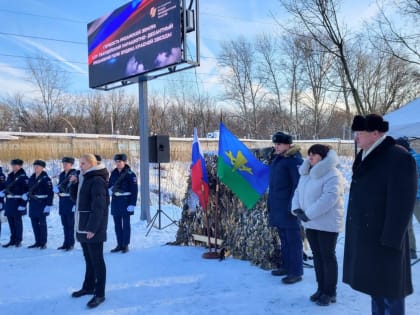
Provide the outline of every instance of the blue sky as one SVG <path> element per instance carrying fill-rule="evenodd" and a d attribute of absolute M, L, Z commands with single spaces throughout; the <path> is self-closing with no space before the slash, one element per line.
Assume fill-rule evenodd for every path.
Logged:
<path fill-rule="evenodd" d="M 70 77 L 69 91 L 88 92 L 87 45 L 86 24 L 91 21 L 110 12 L 114 9 L 128 2 L 127 0 L 74 0 L 68 1 L 46 0 L 0 0 L 0 85 L 3 91 L 13 92 L 30 90 L 25 79 L 27 68 L 25 57 L 32 57 L 41 56 L 59 62 Z M 257 34 L 270 31 L 276 27 L 271 14 L 281 18 L 282 14 L 278 0 L 200 0 L 201 52 L 201 65 L 196 71 L 198 75 L 198 80 L 209 89 L 217 89 L 221 85 L 217 81 L 216 70 L 216 57 L 222 41 L 234 39 L 241 35 L 252 37 Z M 370 0 L 345 0 L 343 7 L 347 24 L 358 25 L 362 19 L 373 15 L 375 11 Z M 151 88 L 170 82 L 170 75 L 149 82 Z M 195 71 L 190 71 L 185 76 L 194 80 Z"/>

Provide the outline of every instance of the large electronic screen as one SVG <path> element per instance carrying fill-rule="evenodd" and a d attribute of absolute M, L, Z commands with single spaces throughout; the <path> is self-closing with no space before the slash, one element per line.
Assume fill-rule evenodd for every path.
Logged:
<path fill-rule="evenodd" d="M 97 88 L 115 82 L 124 80 L 177 64 L 181 62 L 181 16 L 179 0 L 134 0 L 115 10 L 111 13 L 95 20 L 87 25 L 88 37 L 89 88 Z"/>

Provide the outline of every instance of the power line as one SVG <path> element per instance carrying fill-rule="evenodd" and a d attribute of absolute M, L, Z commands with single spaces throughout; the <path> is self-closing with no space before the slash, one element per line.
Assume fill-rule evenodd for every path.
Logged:
<path fill-rule="evenodd" d="M 81 42 L 66 40 L 50 38 L 51 37 L 44 37 L 32 35 L 25 35 L 13 33 L 4 32 L 0 32 L 0 35 L 28 38 L 45 40 L 49 41 L 62 42 L 81 45 L 87 46 L 87 42 Z"/>
<path fill-rule="evenodd" d="M 0 12 L 4 12 L 13 14 L 18 15 L 23 15 L 51 19 L 55 20 L 64 21 L 75 23 L 85 23 L 84 21 L 80 20 L 71 19 L 63 17 L 56 17 L 45 15 L 43 15 L 31 13 L 20 11 L 15 11 L 7 9 L 0 9 Z"/>
<path fill-rule="evenodd" d="M 53 59 L 38 57 L 26 56 L 10 54 L 0 53 L 0 56 L 2 56 L 16 58 L 30 59 L 39 60 L 45 60 L 49 61 L 62 63 L 64 61 L 60 60 Z M 67 62 L 75 64 L 87 65 L 87 62 L 75 61 L 66 60 L 66 62 Z"/>

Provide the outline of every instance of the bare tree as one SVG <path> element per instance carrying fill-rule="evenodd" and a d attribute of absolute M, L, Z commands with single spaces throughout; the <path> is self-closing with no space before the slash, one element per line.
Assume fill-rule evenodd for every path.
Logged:
<path fill-rule="evenodd" d="M 415 25 L 419 25 L 420 19 L 420 0 L 402 0 L 398 1 L 380 0 L 376 1 L 379 11 L 373 26 L 368 27 L 373 45 L 379 50 L 394 57 L 413 64 L 420 65 L 420 33 Z M 388 13 L 390 7 L 393 8 L 394 17 Z"/>
<path fill-rule="evenodd" d="M 321 131 L 328 128 L 330 119 L 338 97 L 337 93 L 333 93 L 331 84 L 333 71 L 334 57 L 314 40 L 309 37 L 300 41 L 299 45 L 302 52 L 303 62 L 304 63 L 303 70 L 306 86 L 302 100 L 302 105 L 306 106 L 306 113 L 310 115 L 306 117 L 309 122 L 311 137 L 317 140 Z"/>
<path fill-rule="evenodd" d="M 263 88 L 262 78 L 257 76 L 256 57 L 256 53 L 252 42 L 243 38 L 222 43 L 222 50 L 218 57 L 218 61 L 224 73 L 222 78 L 225 89 L 225 94 L 226 98 L 234 103 L 240 110 L 241 117 L 245 124 L 249 137 L 258 138 L 258 130 L 261 122 L 258 118 L 257 112 L 263 104 L 266 93 Z"/>
<path fill-rule="evenodd" d="M 352 95 L 358 113 L 365 114 L 366 109 L 362 102 L 358 91 L 354 83 L 350 68 L 346 50 L 346 45 L 348 38 L 346 35 L 346 28 L 342 25 L 338 19 L 337 11 L 339 0 L 280 0 L 285 9 L 293 16 L 296 22 L 300 27 L 299 29 L 286 27 L 290 33 L 304 37 L 310 36 L 314 40 L 322 47 L 340 61 L 345 77 Z M 301 32 L 298 31 L 300 28 Z"/>
<path fill-rule="evenodd" d="M 34 86 L 35 90 L 31 99 L 32 107 L 32 114 L 36 116 L 31 119 L 37 119 L 38 123 L 34 126 L 34 130 L 41 131 L 55 131 L 58 126 L 56 117 L 63 112 L 64 104 L 64 96 L 68 81 L 66 73 L 56 64 L 45 58 L 40 57 L 38 58 L 32 58 L 27 60 L 28 70 L 29 68 L 28 78 L 29 82 Z"/>

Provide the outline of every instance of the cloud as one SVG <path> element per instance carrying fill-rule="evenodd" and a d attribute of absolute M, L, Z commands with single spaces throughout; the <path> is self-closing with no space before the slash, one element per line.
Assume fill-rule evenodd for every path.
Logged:
<path fill-rule="evenodd" d="M 33 88 L 30 83 L 26 80 L 27 76 L 25 71 L 9 66 L 8 64 L 0 63 L 0 67 L 2 70 L 0 77 L 0 85 L 3 91 L 7 91 L 11 93 L 17 92 L 21 92 L 25 93 L 26 92 L 33 91 Z"/>
<path fill-rule="evenodd" d="M 84 75 L 87 75 L 87 71 L 79 66 L 72 63 L 68 61 L 64 58 L 49 48 L 28 38 L 16 38 L 16 40 L 26 45 L 28 45 L 48 55 L 53 57 L 77 72 Z"/>

